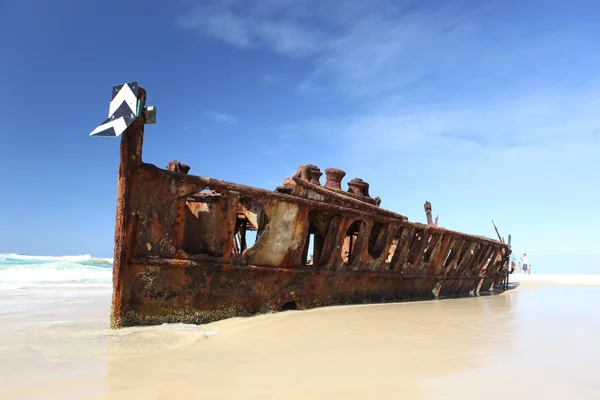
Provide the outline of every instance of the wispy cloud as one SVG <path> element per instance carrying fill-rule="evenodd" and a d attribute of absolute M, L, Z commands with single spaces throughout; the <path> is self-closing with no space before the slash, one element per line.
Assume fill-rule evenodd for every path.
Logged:
<path fill-rule="evenodd" d="M 290 14 L 288 7 L 298 2 L 284 1 L 233 1 L 209 1 L 195 7 L 178 19 L 179 26 L 190 29 L 198 29 L 204 33 L 239 48 L 265 47 L 278 53 L 293 57 L 299 57 L 317 52 L 322 46 L 324 39 L 320 32 L 307 29 L 297 18 L 298 14 Z"/>
<path fill-rule="evenodd" d="M 238 122 L 238 118 L 235 116 L 227 113 L 215 111 L 206 111 L 203 113 L 203 117 L 217 123 L 230 124 L 235 124 Z"/>
<path fill-rule="evenodd" d="M 416 1 L 358 0 L 333 1 L 299 0 L 238 0 L 218 1 L 203 1 L 178 19 L 182 27 L 199 30 L 205 34 L 241 49 L 260 47 L 288 57 L 307 59 L 314 68 L 305 76 L 297 78 L 299 91 L 308 92 L 323 89 L 327 91 L 333 87 L 350 96 L 380 96 L 419 88 L 419 92 L 426 96 L 436 95 L 442 97 L 454 96 L 488 89 L 491 80 L 500 85 L 510 82 L 509 86 L 544 84 L 553 77 L 556 84 L 569 73 L 574 64 L 598 66 L 600 58 L 595 56 L 582 59 L 581 54 L 596 54 L 595 36 L 583 26 L 571 28 L 567 31 L 538 29 L 534 36 L 529 32 L 531 21 L 509 17 L 503 4 L 459 1 L 431 6 Z M 503 13 L 506 21 L 501 20 Z"/>
<path fill-rule="evenodd" d="M 278 83 L 288 78 L 286 74 L 280 73 L 268 73 L 268 72 L 261 75 L 261 79 L 266 82 L 271 83 Z"/>

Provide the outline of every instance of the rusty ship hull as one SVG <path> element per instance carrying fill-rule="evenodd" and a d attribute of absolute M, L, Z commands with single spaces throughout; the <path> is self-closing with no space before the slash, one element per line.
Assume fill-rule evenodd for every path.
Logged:
<path fill-rule="evenodd" d="M 204 323 L 226 318 L 292 308 L 304 309 L 329 305 L 388 302 L 470 295 L 500 288 L 506 277 L 505 266 L 509 251 L 508 246 L 499 241 L 444 229 L 432 223 L 422 224 L 408 221 L 406 217 L 379 207 L 380 200 L 369 197 L 367 184 L 359 179 L 350 180 L 348 192 L 341 189 L 342 170 L 328 169 L 326 185 L 320 186 L 320 169 L 312 165 L 303 166 L 277 190 L 266 190 L 188 174 L 189 167 L 174 160 L 164 169 L 142 162 L 143 122 L 139 118 L 122 134 L 118 188 L 111 324 L 113 328 L 171 322 Z M 145 101 L 145 92 L 140 87 L 140 98 Z"/>

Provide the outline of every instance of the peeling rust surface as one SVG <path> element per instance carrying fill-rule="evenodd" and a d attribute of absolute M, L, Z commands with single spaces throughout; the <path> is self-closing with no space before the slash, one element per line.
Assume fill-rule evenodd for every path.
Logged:
<path fill-rule="evenodd" d="M 500 288 L 505 278 L 509 247 L 499 241 L 438 227 L 431 219 L 431 204 L 426 202 L 427 224 L 411 222 L 404 216 L 380 207 L 381 199 L 371 197 L 369 184 L 358 177 L 349 181 L 347 191 L 341 187 L 345 172 L 334 168 L 325 169 L 327 184 L 320 185 L 321 171 L 316 165 L 303 165 L 289 178 L 273 191 L 188 174 L 191 167 L 174 160 L 164 169 L 142 162 L 143 124 L 135 122 L 122 136 L 118 188 L 113 297 L 111 324 L 114 328 L 170 322 L 205 323 L 225 318 L 292 308 L 303 309 L 328 305 L 400 301 L 462 296 Z"/>

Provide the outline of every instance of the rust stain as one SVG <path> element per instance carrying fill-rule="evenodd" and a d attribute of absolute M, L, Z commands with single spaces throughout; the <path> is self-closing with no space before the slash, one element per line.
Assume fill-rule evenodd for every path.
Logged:
<path fill-rule="evenodd" d="M 500 288 L 506 276 L 505 266 L 509 255 L 509 246 L 499 241 L 445 229 L 433 222 L 430 202 L 425 203 L 427 224 L 412 222 L 403 215 L 381 208 L 381 199 L 371 197 L 369 184 L 360 178 L 350 179 L 347 191 L 341 187 L 345 172 L 335 168 L 325 168 L 326 183 L 321 185 L 322 170 L 311 164 L 303 165 L 273 191 L 188 174 L 191 167 L 172 159 L 164 169 L 142 162 L 143 122 L 136 120 L 121 137 L 121 155 L 119 171 L 111 327 L 119 327 L 170 322 L 203 323 L 225 318 L 291 308 L 300 309 L 339 304 L 398 301 L 467 295 L 474 292 Z M 144 102 L 146 92 L 140 88 L 139 97 Z"/>

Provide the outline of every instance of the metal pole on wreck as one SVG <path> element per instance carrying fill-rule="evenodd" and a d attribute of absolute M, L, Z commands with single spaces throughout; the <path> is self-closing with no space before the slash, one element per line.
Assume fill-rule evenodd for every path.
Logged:
<path fill-rule="evenodd" d="M 123 276 L 131 257 L 131 250 L 128 245 L 132 240 L 133 230 L 132 217 L 130 207 L 130 202 L 132 187 L 132 174 L 136 167 L 142 163 L 142 151 L 144 127 L 143 119 L 137 118 L 123 133 L 120 146 L 120 162 L 118 174 L 116 220 L 114 240 L 115 240 L 113 272 L 113 296 L 111 308 L 111 327 L 115 328 L 120 326 L 122 285 Z M 145 100 L 145 92 L 142 88 L 138 94 L 138 98 Z"/>
<path fill-rule="evenodd" d="M 508 243 L 507 264 L 506 277 L 505 286 L 505 290 L 508 290 L 509 286 L 509 281 L 511 262 L 511 257 L 510 257 L 512 252 L 511 247 L 511 236 L 509 233 L 508 238 Z"/>
<path fill-rule="evenodd" d="M 511 244 L 511 236 L 509 233 L 508 238 L 508 250 L 506 256 L 507 260 L 506 261 L 506 276 L 504 280 L 504 285 L 503 283 L 504 290 L 508 290 L 509 283 L 510 265 Z M 501 243 L 505 243 L 504 239 L 503 238 L 500 234 L 493 220 L 492 219 L 492 223 L 499 240 Z"/>
<path fill-rule="evenodd" d="M 113 292 L 111 310 L 111 328 L 120 328 L 122 285 L 122 279 L 125 269 L 130 262 L 132 249 L 128 245 L 133 242 L 134 233 L 130 205 L 130 200 L 132 193 L 132 176 L 135 170 L 142 162 L 142 149 L 144 128 L 144 124 L 155 123 L 156 119 L 156 111 L 154 107 L 145 107 L 146 91 L 135 82 L 131 82 L 120 85 L 113 86 L 112 98 L 109 108 L 109 117 L 92 132 L 90 136 L 122 136 L 120 146 L 120 161 L 118 173 L 117 190 L 116 220 L 114 240 L 113 285 Z"/>

